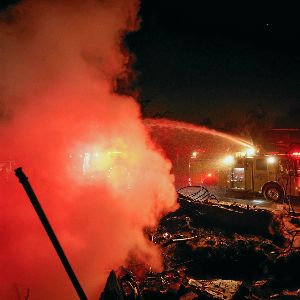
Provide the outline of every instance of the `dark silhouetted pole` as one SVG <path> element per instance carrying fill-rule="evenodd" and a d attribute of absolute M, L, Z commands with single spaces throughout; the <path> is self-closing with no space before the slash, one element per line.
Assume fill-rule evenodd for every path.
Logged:
<path fill-rule="evenodd" d="M 78 295 L 81 300 L 86 300 L 88 299 L 83 290 L 69 262 L 55 234 L 41 206 L 25 174 L 23 173 L 22 168 L 18 168 L 14 170 L 17 177 L 18 177 L 20 182 L 23 186 L 29 198 L 45 229 L 59 257 L 73 285 Z"/>

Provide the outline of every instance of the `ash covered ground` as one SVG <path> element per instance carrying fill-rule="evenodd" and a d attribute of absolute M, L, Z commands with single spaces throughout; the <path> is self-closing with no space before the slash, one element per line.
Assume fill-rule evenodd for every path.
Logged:
<path fill-rule="evenodd" d="M 289 213 L 283 205 L 281 210 L 262 209 L 246 205 L 219 201 L 205 189 L 200 187 L 180 193 L 178 199 L 181 207 L 176 211 L 168 214 L 161 219 L 159 225 L 155 228 L 147 229 L 146 233 L 152 241 L 160 247 L 163 256 L 164 266 L 164 271 L 160 273 L 155 273 L 131 258 L 127 266 L 111 272 L 105 289 L 100 299 L 229 299 L 300 299 L 300 278 L 299 274 L 300 260 L 299 216 L 295 213 Z"/>

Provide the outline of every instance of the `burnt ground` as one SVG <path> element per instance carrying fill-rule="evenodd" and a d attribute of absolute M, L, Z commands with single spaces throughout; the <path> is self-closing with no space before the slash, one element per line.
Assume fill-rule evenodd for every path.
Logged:
<path fill-rule="evenodd" d="M 158 227 L 154 229 L 148 229 L 147 234 L 152 241 L 160 247 L 164 261 L 164 271 L 156 274 L 141 266 L 133 258 L 128 264 L 127 268 L 120 271 L 115 279 L 119 286 L 119 293 L 118 297 L 113 296 L 115 287 L 109 292 L 108 286 L 100 299 L 227 299 L 300 299 L 300 284 L 299 217 L 291 216 L 284 211 L 273 211 L 235 204 L 222 202 L 208 198 L 202 201 L 180 196 L 179 200 L 180 206 L 178 210 L 163 217 Z"/>

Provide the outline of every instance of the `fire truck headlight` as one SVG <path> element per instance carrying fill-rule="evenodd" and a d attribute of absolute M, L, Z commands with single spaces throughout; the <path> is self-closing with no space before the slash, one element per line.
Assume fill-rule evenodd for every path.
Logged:
<path fill-rule="evenodd" d="M 267 157 L 267 163 L 270 164 L 274 164 L 276 161 L 275 157 L 271 156 L 269 157 Z"/>
<path fill-rule="evenodd" d="M 249 157 L 253 157 L 254 156 L 256 151 L 255 150 L 254 148 L 248 148 L 246 151 L 246 156 Z"/>
<path fill-rule="evenodd" d="M 225 157 L 223 161 L 224 164 L 228 166 L 232 165 L 234 162 L 234 157 L 231 155 L 229 155 Z"/>

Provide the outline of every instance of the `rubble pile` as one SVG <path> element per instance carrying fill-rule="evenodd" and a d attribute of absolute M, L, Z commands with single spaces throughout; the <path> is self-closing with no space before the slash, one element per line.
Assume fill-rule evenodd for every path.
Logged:
<path fill-rule="evenodd" d="M 197 299 L 300 299 L 300 277 L 298 273 L 300 265 L 300 255 L 299 248 L 294 246 L 295 238 L 298 231 L 293 228 L 294 235 L 287 234 L 285 228 L 288 221 L 284 213 L 280 214 L 269 211 L 236 204 L 220 202 L 208 193 L 203 199 L 199 200 L 199 194 L 194 192 L 183 195 L 179 194 L 180 209 L 161 218 L 158 228 L 146 230 L 150 240 L 159 246 L 163 255 L 164 269 L 163 273 L 155 273 L 150 270 L 141 271 L 143 267 L 133 263 L 118 272 L 118 279 L 120 283 L 123 298 L 105 298 L 105 292 L 100 299 L 178 299 L 182 300 Z"/>

